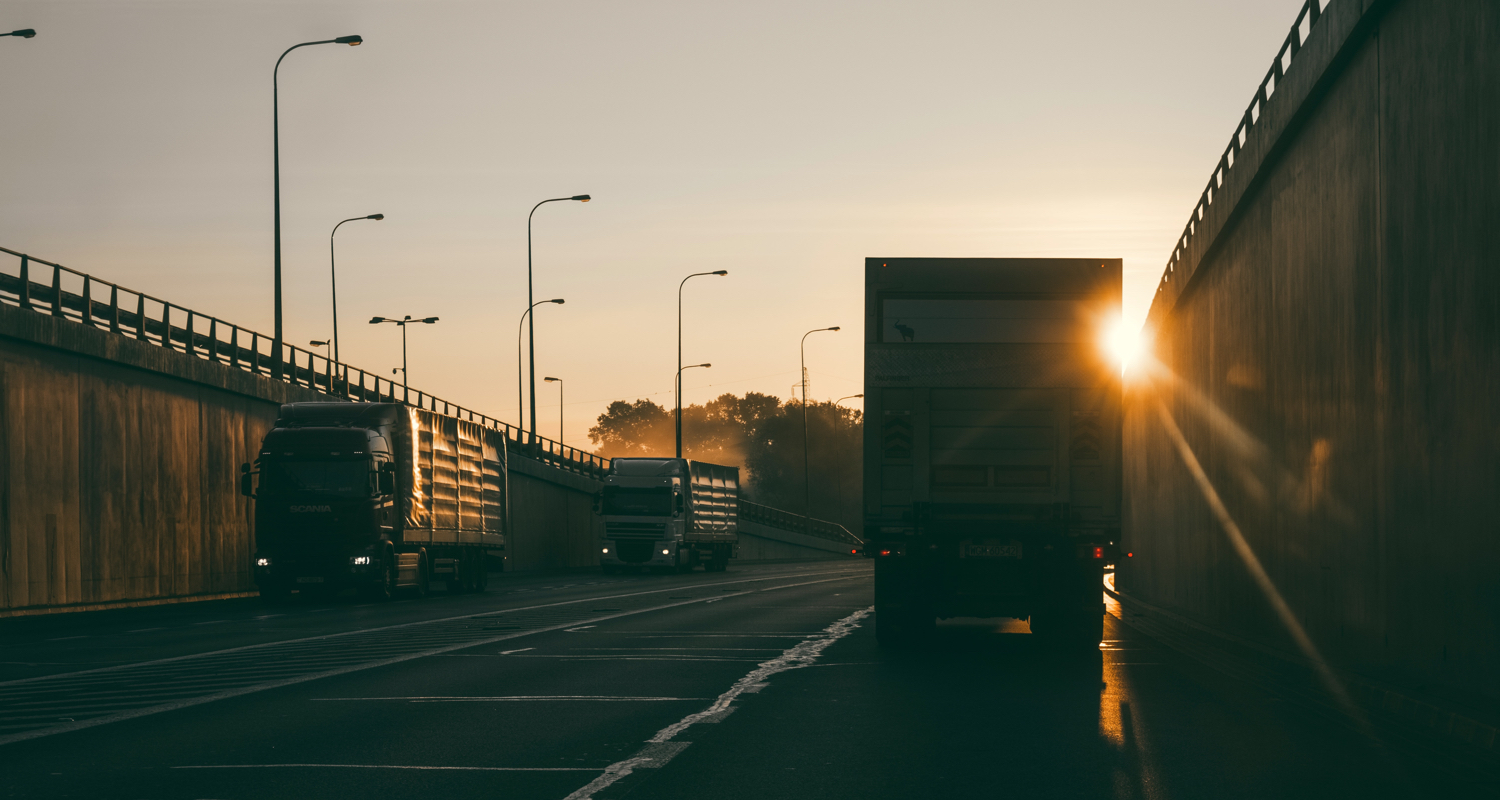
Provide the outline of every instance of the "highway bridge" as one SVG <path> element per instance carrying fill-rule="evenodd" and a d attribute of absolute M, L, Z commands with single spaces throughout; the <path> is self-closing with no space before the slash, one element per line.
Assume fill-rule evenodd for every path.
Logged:
<path fill-rule="evenodd" d="M 1494 797 L 1500 790 L 1500 590 L 1493 574 L 1500 548 L 1494 501 L 1500 482 L 1500 269 L 1500 6 L 1489 0 L 1307 0 L 1251 97 L 1164 268 L 1146 328 L 1150 353 L 1126 375 L 1124 553 L 1101 590 L 1109 614 L 1098 652 L 1064 653 L 1038 645 L 1023 621 L 946 619 L 919 651 L 876 647 L 870 562 L 843 557 L 857 536 L 773 509 L 752 509 L 744 558 L 726 574 L 604 576 L 591 569 L 598 533 L 588 503 L 603 465 L 595 456 L 524 434 L 481 413 L 290 346 L 273 353 L 267 337 L 19 252 L 0 271 L 0 694 L 0 789 L 9 796 L 694 798 L 701 797 Z M 250 511 L 232 481 L 283 402 L 332 398 L 403 401 L 507 431 L 517 527 L 489 591 L 378 603 L 326 597 L 270 608 L 249 594 Z"/>

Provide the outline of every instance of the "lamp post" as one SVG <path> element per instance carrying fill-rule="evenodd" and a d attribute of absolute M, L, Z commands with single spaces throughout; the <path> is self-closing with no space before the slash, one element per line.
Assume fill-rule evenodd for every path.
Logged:
<path fill-rule="evenodd" d="M 863 398 L 865 394 L 861 393 L 840 398 L 834 402 L 834 424 L 835 442 L 838 442 L 837 435 L 840 416 L 838 406 L 843 400 L 857 398 Z M 843 472 L 841 469 L 838 476 L 838 513 L 841 518 L 844 510 L 843 479 Z"/>
<path fill-rule="evenodd" d="M 682 290 L 687 280 L 693 277 L 709 275 L 726 276 L 728 270 L 718 270 L 710 272 L 696 273 L 686 276 L 679 284 L 678 302 L 677 363 L 678 368 L 677 381 L 674 388 L 675 402 L 676 458 L 683 458 L 683 450 L 681 392 L 682 350 Z"/>
<path fill-rule="evenodd" d="M 332 347 L 333 361 L 337 363 L 340 361 L 339 355 L 337 317 L 336 288 L 336 275 L 334 238 L 339 227 L 346 222 L 360 220 L 383 220 L 384 214 L 373 214 L 368 216 L 346 219 L 335 225 L 330 235 L 330 268 L 332 295 L 332 314 L 333 330 Z"/>
<path fill-rule="evenodd" d="M 696 368 L 711 368 L 711 363 L 702 363 L 702 364 L 679 366 L 676 375 L 675 385 L 680 389 L 682 376 L 682 372 L 687 369 Z M 677 447 L 676 453 L 678 458 L 682 458 L 682 443 L 680 413 L 680 402 L 678 408 Z"/>
<path fill-rule="evenodd" d="M 406 326 L 413 323 L 430 324 L 436 323 L 440 318 L 432 317 L 417 319 L 413 319 L 409 314 L 400 319 L 375 317 L 370 320 L 370 324 L 391 323 L 398 325 L 402 332 L 402 347 L 403 363 L 401 370 L 403 381 L 403 402 L 407 402 L 409 374 L 407 370 L 407 349 Z"/>
<path fill-rule="evenodd" d="M 811 526 L 809 452 L 807 413 L 807 375 L 805 365 L 805 340 L 811 333 L 827 331 L 834 332 L 841 330 L 839 326 L 828 327 L 830 328 L 816 329 L 806 332 L 800 342 L 801 362 L 802 409 L 804 436 L 804 514 L 806 529 L 810 534 Z"/>
<path fill-rule="evenodd" d="M 558 441 L 560 446 L 564 444 L 564 427 L 563 423 L 564 405 L 564 383 L 562 379 L 554 377 L 544 377 L 544 381 L 549 382 L 555 382 L 559 384 L 559 412 L 560 416 L 559 425 L 559 437 Z"/>
<path fill-rule="evenodd" d="M 34 38 L 37 32 L 33 29 L 22 29 L 3 34 L 0 34 L 0 36 L 10 36 L 24 38 Z"/>
<path fill-rule="evenodd" d="M 282 298 L 279 169 L 279 66 L 287 54 L 296 49 L 308 46 L 334 43 L 356 46 L 362 43 L 362 36 L 350 35 L 334 39 L 300 43 L 289 48 L 277 60 L 273 73 L 273 182 L 274 204 L 274 326 L 273 347 L 274 351 L 273 366 L 275 377 L 280 378 L 282 366 L 283 321 Z"/>
<path fill-rule="evenodd" d="M 528 311 L 536 304 L 533 298 L 532 253 L 532 218 L 536 210 L 542 205 L 553 202 L 567 201 L 590 202 L 591 196 L 587 194 L 544 200 L 535 205 L 528 216 Z M 530 404 L 532 409 L 532 421 L 530 432 L 532 439 L 536 436 L 535 415 L 536 394 L 534 360 L 535 351 L 534 316 L 528 328 L 529 338 L 529 353 L 528 357 L 529 373 Z"/>
<path fill-rule="evenodd" d="M 526 320 L 536 306 L 544 304 L 564 304 L 565 300 L 560 298 L 535 302 L 522 314 L 518 328 L 518 429 L 525 430 L 525 418 L 523 366 L 524 362 L 522 355 L 522 332 L 525 327 Z M 534 409 L 534 394 L 533 397 L 533 418 L 535 414 Z M 535 426 L 533 421 L 533 432 Z"/>

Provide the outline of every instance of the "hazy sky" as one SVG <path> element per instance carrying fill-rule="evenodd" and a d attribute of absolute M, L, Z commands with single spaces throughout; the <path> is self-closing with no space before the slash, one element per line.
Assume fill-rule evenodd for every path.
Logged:
<path fill-rule="evenodd" d="M 611 399 L 671 401 L 678 281 L 689 272 L 729 269 L 728 278 L 694 278 L 686 289 L 684 362 L 715 365 L 686 373 L 685 403 L 753 389 L 786 398 L 797 379 L 799 337 L 812 327 L 845 327 L 807 339 L 812 398 L 826 400 L 861 392 L 862 269 L 864 256 L 1123 257 L 1127 320 L 1143 319 L 1162 266 L 1225 143 L 1299 10 L 1302 0 L 1119 0 L 940 2 L 325 2 L 8 0 L 0 9 L 0 30 L 35 27 L 37 38 L 0 40 L 0 243 L 270 334 L 272 329 L 271 70 L 292 43 L 360 33 L 365 45 L 300 48 L 281 67 L 283 258 L 287 341 L 300 344 L 330 336 L 328 232 L 340 219 L 380 212 L 387 220 L 346 224 L 339 232 L 340 341 L 345 362 L 386 374 L 401 362 L 399 329 L 366 324 L 371 315 L 442 317 L 409 333 L 412 385 L 512 421 L 515 417 L 517 323 L 525 305 L 526 213 L 538 199 L 591 192 L 594 202 L 544 205 L 534 224 L 536 298 L 566 297 L 567 305 L 538 308 L 539 430 L 556 436 L 558 391 L 542 374 L 567 380 L 567 441 L 587 446 L 586 429 Z"/>

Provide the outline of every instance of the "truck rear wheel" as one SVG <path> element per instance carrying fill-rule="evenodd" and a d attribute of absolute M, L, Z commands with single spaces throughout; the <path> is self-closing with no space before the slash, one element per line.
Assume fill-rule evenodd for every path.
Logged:
<path fill-rule="evenodd" d="M 362 588 L 362 592 L 368 599 L 380 601 L 387 601 L 393 598 L 396 592 L 398 576 L 396 558 L 392 551 L 388 550 L 382 555 L 382 572 L 375 582 Z"/>
<path fill-rule="evenodd" d="M 418 555 L 416 570 L 416 584 L 414 588 L 414 593 L 416 597 L 427 597 L 430 592 L 430 582 L 431 576 L 428 570 L 427 557 L 424 551 Z"/>

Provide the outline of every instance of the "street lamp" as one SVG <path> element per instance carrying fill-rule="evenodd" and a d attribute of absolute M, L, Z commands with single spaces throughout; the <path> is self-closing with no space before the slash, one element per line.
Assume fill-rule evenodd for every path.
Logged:
<path fill-rule="evenodd" d="M 310 346 L 316 347 L 320 347 L 327 346 L 330 342 L 326 340 L 311 340 L 309 343 Z"/>
<path fill-rule="evenodd" d="M 407 351 L 406 326 L 413 323 L 432 324 L 440 320 L 437 316 L 418 319 L 413 319 L 409 314 L 400 319 L 373 317 L 368 324 L 392 323 L 401 327 L 402 336 L 403 365 L 400 369 L 403 379 L 403 402 L 406 402 L 408 393 Z"/>
<path fill-rule="evenodd" d="M 694 368 L 711 368 L 711 363 L 703 363 L 694 365 L 681 366 L 677 369 L 675 384 L 678 388 L 680 393 L 682 374 L 683 370 Z M 682 458 L 682 443 L 680 414 L 681 410 L 679 400 L 678 409 L 677 444 L 677 453 L 676 457 Z"/>
<path fill-rule="evenodd" d="M 564 383 L 562 379 L 553 377 L 544 377 L 544 381 L 549 382 L 555 382 L 559 384 L 559 412 L 560 416 L 559 427 L 559 445 L 562 445 L 564 441 L 564 428 L 563 424 L 564 404 Z"/>
<path fill-rule="evenodd" d="M 687 280 L 693 277 L 709 275 L 724 276 L 728 274 L 726 270 L 690 274 L 679 283 L 678 310 L 678 346 L 677 351 L 678 379 L 674 388 L 675 398 L 676 458 L 683 458 L 681 395 L 680 375 L 683 368 L 682 361 L 682 290 Z"/>
<path fill-rule="evenodd" d="M 279 182 L 279 67 L 284 57 L 293 50 L 307 46 L 335 43 L 356 46 L 362 43 L 362 36 L 350 35 L 334 39 L 300 43 L 289 48 L 277 60 L 273 73 L 273 181 L 274 203 L 274 328 L 273 347 L 275 352 L 273 367 L 277 378 L 281 378 L 283 330 L 281 265 L 280 199 Z"/>
<path fill-rule="evenodd" d="M 523 313 L 518 326 L 518 429 L 525 429 L 525 418 L 523 367 L 524 361 L 522 357 L 522 332 L 528 317 L 536 306 L 544 304 L 564 304 L 566 300 L 559 298 L 550 300 L 538 301 L 534 303 Z M 533 432 L 534 430 L 534 393 L 533 395 Z"/>
<path fill-rule="evenodd" d="M 840 398 L 834 401 L 834 438 L 836 445 L 838 441 L 837 435 L 840 417 L 838 406 L 843 400 L 857 398 L 863 398 L 865 394 L 861 393 Z M 838 474 L 838 514 L 841 520 L 844 509 L 844 501 L 843 488 L 844 482 L 842 469 Z"/>
<path fill-rule="evenodd" d="M 384 214 L 373 214 L 368 216 L 346 219 L 335 225 L 330 235 L 330 269 L 332 293 L 333 335 L 332 341 L 333 345 L 332 351 L 334 362 L 339 362 L 336 292 L 336 276 L 334 238 L 339 227 L 346 222 L 360 220 L 384 220 Z"/>
<path fill-rule="evenodd" d="M 34 38 L 37 32 L 33 29 L 21 29 L 8 33 L 0 34 L 0 36 L 11 36 L 23 38 Z"/>
<path fill-rule="evenodd" d="M 807 375 L 805 365 L 805 340 L 811 333 L 827 331 L 834 332 L 841 330 L 839 325 L 822 329 L 815 329 L 804 334 L 800 342 L 801 362 L 802 408 L 804 435 L 804 513 L 806 529 L 810 534 L 811 528 L 810 488 L 809 455 L 807 413 Z"/>
<path fill-rule="evenodd" d="M 567 201 L 590 202 L 591 196 L 587 194 L 544 200 L 535 205 L 528 216 L 528 310 L 536 305 L 533 296 L 532 261 L 532 229 L 531 222 L 535 212 L 540 206 L 552 202 Z M 534 318 L 528 327 L 529 339 L 529 376 L 530 402 L 532 410 L 532 424 L 530 430 L 531 436 L 535 439 L 535 415 L 536 394 L 534 361 L 535 353 Z"/>

